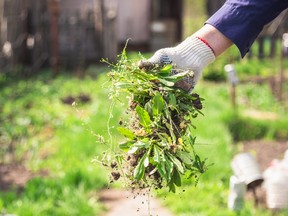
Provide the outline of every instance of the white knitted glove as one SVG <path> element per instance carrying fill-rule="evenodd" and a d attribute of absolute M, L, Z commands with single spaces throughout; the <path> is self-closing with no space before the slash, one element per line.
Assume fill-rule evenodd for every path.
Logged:
<path fill-rule="evenodd" d="M 153 66 L 158 65 L 162 66 L 166 64 L 173 64 L 174 69 L 173 73 L 177 73 L 184 70 L 185 71 L 190 70 L 194 72 L 193 77 L 186 77 L 178 82 L 177 86 L 187 91 L 191 91 L 194 87 L 198 81 L 201 76 L 203 68 L 215 60 L 215 56 L 211 47 L 202 40 L 195 36 L 191 36 L 185 39 L 185 40 L 175 47 L 161 49 L 155 52 L 155 53 L 151 58 L 146 61 L 139 62 L 139 68 L 148 68 Z"/>

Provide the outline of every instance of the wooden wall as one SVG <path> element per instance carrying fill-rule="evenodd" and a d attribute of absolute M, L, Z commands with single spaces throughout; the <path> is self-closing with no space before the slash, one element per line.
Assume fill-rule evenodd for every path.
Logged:
<path fill-rule="evenodd" d="M 121 0 L 121 5 L 120 3 L 118 7 L 117 28 L 117 38 L 119 42 L 125 43 L 128 38 L 130 38 L 132 43 L 145 43 L 149 41 L 150 33 L 151 11 L 151 1 L 149 0 L 134 1 L 128 0 Z"/>
<path fill-rule="evenodd" d="M 84 65 L 90 62 L 95 62 L 101 58 L 102 54 L 102 48 L 101 44 L 102 40 L 102 32 L 96 29 L 96 17 L 101 16 L 96 13 L 93 6 L 88 7 L 89 3 L 93 3 L 93 1 L 81 1 L 83 4 L 83 8 L 78 7 L 79 1 L 71 1 L 65 1 L 65 4 L 61 2 L 59 6 L 60 11 L 58 24 L 59 26 L 59 48 L 60 52 L 61 62 L 64 66 L 71 67 L 76 67 L 80 65 Z M 75 4 L 67 4 L 67 2 L 75 2 Z"/>
<path fill-rule="evenodd" d="M 2 0 L 0 6 L 0 21 L 1 25 L 0 38 L 0 46 L 2 50 L 0 57 L 1 68 L 12 70 L 14 66 L 22 65 L 25 66 L 33 66 L 29 72 L 25 70 L 25 73 L 29 73 L 34 70 L 36 70 L 44 64 L 44 62 L 48 60 L 49 38 L 48 34 L 49 30 L 47 8 L 46 1 L 30 0 L 24 0 L 20 1 L 16 0 Z M 3 52 L 3 45 L 7 48 L 10 43 L 11 47 L 11 53 Z"/>
<path fill-rule="evenodd" d="M 33 73 L 41 67 L 49 64 L 56 67 L 60 64 L 65 67 L 73 68 L 86 65 L 90 63 L 98 63 L 101 58 L 108 58 L 112 61 L 116 59 L 117 53 L 116 21 L 117 9 L 117 5 L 110 3 L 114 1 L 102 0 L 84 0 L 80 1 L 72 0 L 20 0 L 1 0 L 0 5 L 0 69 L 10 71 L 15 69 L 19 65 L 23 66 L 23 72 L 28 74 Z M 4 44 L 11 44 L 11 55 L 7 55 L 1 51 Z"/>

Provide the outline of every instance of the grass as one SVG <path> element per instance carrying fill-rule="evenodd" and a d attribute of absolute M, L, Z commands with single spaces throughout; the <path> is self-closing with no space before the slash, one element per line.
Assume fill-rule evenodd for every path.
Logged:
<path fill-rule="evenodd" d="M 181 191 L 175 195 L 164 192 L 159 192 L 158 195 L 164 200 L 164 204 L 170 208 L 177 215 L 220 215 L 238 215 L 234 212 L 227 209 L 227 204 L 229 189 L 229 179 L 232 174 L 230 163 L 232 157 L 238 150 L 238 145 L 234 144 L 232 135 L 229 133 L 227 125 L 223 119 L 227 118 L 232 111 L 232 107 L 229 102 L 229 97 L 226 84 L 201 83 L 197 87 L 196 91 L 206 99 L 204 112 L 205 116 L 194 124 L 197 126 L 196 132 L 198 144 L 197 150 L 202 157 L 208 157 L 208 163 L 214 163 L 209 169 L 200 179 L 199 183 L 195 188 L 190 182 L 182 189 L 186 192 Z M 271 212 L 261 208 L 254 209 L 252 200 L 246 201 L 244 208 L 240 215 L 271 215 Z M 259 107 L 259 103 L 252 100 L 259 92 L 264 91 L 265 86 L 254 86 L 254 90 L 251 96 L 251 103 L 249 107 Z M 279 115 L 287 116 L 276 104 L 274 106 L 270 104 L 270 109 L 277 110 Z M 269 98 L 267 94 L 266 97 L 262 97 L 262 106 L 265 110 L 265 104 Z M 239 110 L 245 110 L 248 106 L 244 104 L 239 104 Z M 244 91 L 247 86 L 239 86 L 239 89 Z M 286 211 L 278 214 L 285 215 Z M 239 97 L 246 96 L 241 94 Z"/>
<path fill-rule="evenodd" d="M 108 186 L 108 174 L 103 167 L 90 162 L 95 156 L 101 154 L 106 147 L 98 144 L 95 134 L 99 134 L 109 139 L 107 128 L 110 102 L 107 97 L 107 90 L 103 85 L 107 80 L 105 73 L 98 75 L 98 68 L 94 68 L 84 79 L 78 79 L 65 72 L 53 79 L 49 71 L 44 71 L 37 76 L 24 80 L 11 81 L 2 82 L 0 108 L 1 163 L 11 163 L 9 144 L 13 143 L 15 147 L 15 162 L 24 163 L 26 167 L 36 173 L 41 170 L 47 170 L 49 175 L 35 178 L 29 181 L 21 193 L 13 189 L 7 192 L 0 193 L 0 212 L 23 215 L 101 215 L 105 208 L 98 202 L 97 191 Z M 229 179 L 232 172 L 230 166 L 230 160 L 237 151 L 237 145 L 233 144 L 233 139 L 224 120 L 231 115 L 234 111 L 230 103 L 229 85 L 224 82 L 220 83 L 206 82 L 202 80 L 194 90 L 204 98 L 204 116 L 200 116 L 195 121 L 196 128 L 195 132 L 197 153 L 203 158 L 207 158 L 207 163 L 211 165 L 206 173 L 200 177 L 200 181 L 196 187 L 187 180 L 183 182 L 184 186 L 175 195 L 166 191 L 157 191 L 156 194 L 175 215 L 237 215 L 227 209 L 227 198 L 229 190 Z M 284 119 L 287 118 L 287 108 L 276 101 L 266 85 L 244 84 L 237 87 L 238 114 L 250 108 L 260 110 L 275 112 Z M 88 103 L 82 103 L 78 102 L 76 107 L 62 103 L 61 99 L 71 95 L 76 98 L 81 94 L 88 94 L 92 100 Z M 270 211 L 261 208 L 255 209 L 252 201 L 247 201 L 243 210 L 240 215 L 270 215 Z M 119 116 L 123 114 L 124 107 L 119 104 L 113 114 L 110 125 L 118 125 Z M 111 131 L 114 140 L 117 140 L 118 134 L 112 126 Z M 281 127 L 287 123 L 283 122 L 275 122 L 273 128 Z"/>
<path fill-rule="evenodd" d="M 229 178 L 232 174 L 230 167 L 230 161 L 234 154 L 237 153 L 238 145 L 234 145 L 233 134 L 229 133 L 225 119 L 230 119 L 234 115 L 240 117 L 244 111 L 251 109 L 262 111 L 269 111 L 278 115 L 281 119 L 267 121 L 259 120 L 264 127 L 267 128 L 267 133 L 260 137 L 262 139 L 277 139 L 277 131 L 280 133 L 283 128 L 287 128 L 287 115 L 284 106 L 276 100 L 271 91 L 268 84 L 257 85 L 252 83 L 242 84 L 237 87 L 237 110 L 234 110 L 230 103 L 229 85 L 222 83 L 217 84 L 202 82 L 197 86 L 196 90 L 200 95 L 206 99 L 204 112 L 205 116 L 195 124 L 197 127 L 196 131 L 199 144 L 198 151 L 202 152 L 202 156 L 207 156 L 209 162 L 213 164 L 208 171 L 201 177 L 200 182 L 196 188 L 188 184 L 184 192 L 175 196 L 171 194 L 163 193 L 159 193 L 160 197 L 164 198 L 164 203 L 168 206 L 178 215 L 238 215 L 234 212 L 227 210 L 227 199 L 229 191 Z M 240 215 L 271 215 L 271 212 L 260 208 L 255 209 L 252 202 L 246 200 L 245 206 Z M 243 130 L 247 124 L 255 124 L 257 120 L 244 118 L 245 124 L 242 129 Z M 258 61 L 245 62 L 250 67 L 261 63 Z M 241 138 L 244 140 L 250 139 L 245 132 Z M 288 213 L 284 211 L 276 215 L 284 215 Z M 263 65 L 270 65 L 266 60 Z M 242 127 L 238 123 L 236 127 Z M 256 124 L 258 131 L 260 126 Z M 178 195 L 182 199 L 177 199 Z M 247 74 L 243 77 L 248 78 Z M 259 74 L 252 74 L 254 76 Z"/>
<path fill-rule="evenodd" d="M 68 74 L 64 74 L 53 80 L 48 71 L 36 77 L 26 80 L 20 80 L 16 82 L 11 82 L 1 89 L 1 117 L 0 132 L 1 138 L 5 137 L 8 142 L 1 144 L 1 154 L 3 151 L 2 163 L 24 163 L 28 169 L 36 172 L 40 170 L 48 170 L 48 176 L 31 180 L 19 195 L 15 190 L 0 194 L 1 206 L 0 212 L 4 211 L 21 215 L 96 215 L 103 210 L 97 202 L 97 197 L 93 192 L 107 186 L 107 175 L 98 173 L 105 173 L 105 169 L 90 162 L 95 156 L 102 153 L 103 147 L 98 144 L 94 133 L 102 134 L 107 136 L 106 126 L 109 115 L 107 93 L 101 86 L 105 80 L 105 75 L 97 80 L 89 78 L 82 80 L 72 77 Z M 79 103 L 76 108 L 61 102 L 61 98 L 69 96 L 76 96 L 83 93 L 91 96 L 91 102 L 86 104 Z M 14 161 L 9 160 L 8 151 L 10 143 L 15 143 L 15 157 Z"/>

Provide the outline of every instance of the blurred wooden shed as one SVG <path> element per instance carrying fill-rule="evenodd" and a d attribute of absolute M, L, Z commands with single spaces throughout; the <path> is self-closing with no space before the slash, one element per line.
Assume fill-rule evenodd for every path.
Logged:
<path fill-rule="evenodd" d="M 129 38 L 131 39 L 129 43 L 132 48 L 140 50 L 150 51 L 154 51 L 160 48 L 175 45 L 176 42 L 181 40 L 182 36 L 182 17 L 183 1 L 181 0 L 176 1 L 170 0 L 143 0 L 139 1 L 121 0 L 121 5 L 119 2 L 117 22 L 117 38 L 120 45 L 124 43 Z"/>
<path fill-rule="evenodd" d="M 127 0 L 24 0 L 0 0 L 0 47 L 3 48 L 0 57 L 0 65 L 6 63 L 9 65 L 16 65 L 23 64 L 35 69 L 48 62 L 56 68 L 58 64 L 74 67 L 78 65 L 84 65 L 98 62 L 102 58 L 108 58 L 111 60 L 115 60 L 118 53 L 122 50 L 128 38 L 130 39 L 128 49 L 134 49 L 140 51 L 148 51 L 155 50 L 162 47 L 171 46 L 182 39 L 182 0 L 175 1 L 171 0 L 143 0 L 139 1 Z"/>
<path fill-rule="evenodd" d="M 31 65 L 33 62 L 34 68 L 44 64 L 48 57 L 49 47 L 49 28 L 47 25 L 47 6 L 45 1 L 29 0 L 23 0 L 19 1 L 15 0 L 1 0 L 0 3 L 0 66 L 2 71 L 11 66 L 20 65 Z"/>
<path fill-rule="evenodd" d="M 127 0 L 84 0 L 80 1 L 74 0 L 59 0 L 59 7 L 60 11 L 59 18 L 59 44 L 60 56 L 63 56 L 62 63 L 65 58 L 70 62 L 73 55 L 77 60 L 95 61 L 102 58 L 108 58 L 115 61 L 116 56 L 123 48 L 127 40 L 129 39 L 128 49 L 133 49 L 139 51 L 153 51 L 162 47 L 171 46 L 181 39 L 182 35 L 182 0 L 177 1 L 169 0 L 143 0 L 139 1 Z"/>
<path fill-rule="evenodd" d="M 139 1 L 131 0 L 31 0 L 0 0 L 0 68 L 4 69 L 10 66 L 23 65 L 32 73 L 45 64 L 51 64 L 56 72 L 60 64 L 64 66 L 75 68 L 98 62 L 102 58 L 107 58 L 111 60 L 115 60 L 117 55 L 123 48 L 129 38 L 128 50 L 147 51 L 154 51 L 160 48 L 172 46 L 182 40 L 183 12 L 185 5 L 188 1 L 180 0 L 143 0 Z M 224 0 L 206 0 L 208 14 L 212 14 L 223 4 Z"/>

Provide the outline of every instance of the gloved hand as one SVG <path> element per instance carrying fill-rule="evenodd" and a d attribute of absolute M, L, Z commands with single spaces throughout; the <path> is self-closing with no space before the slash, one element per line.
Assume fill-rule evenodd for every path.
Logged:
<path fill-rule="evenodd" d="M 194 87 L 198 81 L 201 76 L 203 68 L 215 60 L 215 56 L 211 47 L 203 40 L 198 37 L 192 35 L 186 39 L 178 45 L 174 47 L 161 49 L 155 52 L 153 56 L 146 61 L 139 61 L 139 68 L 147 69 L 158 65 L 162 66 L 166 64 L 172 64 L 174 69 L 173 68 L 173 73 L 190 70 L 194 72 L 193 78 L 188 76 L 181 80 L 176 83 L 178 88 L 179 87 L 186 91 L 191 91 Z"/>

